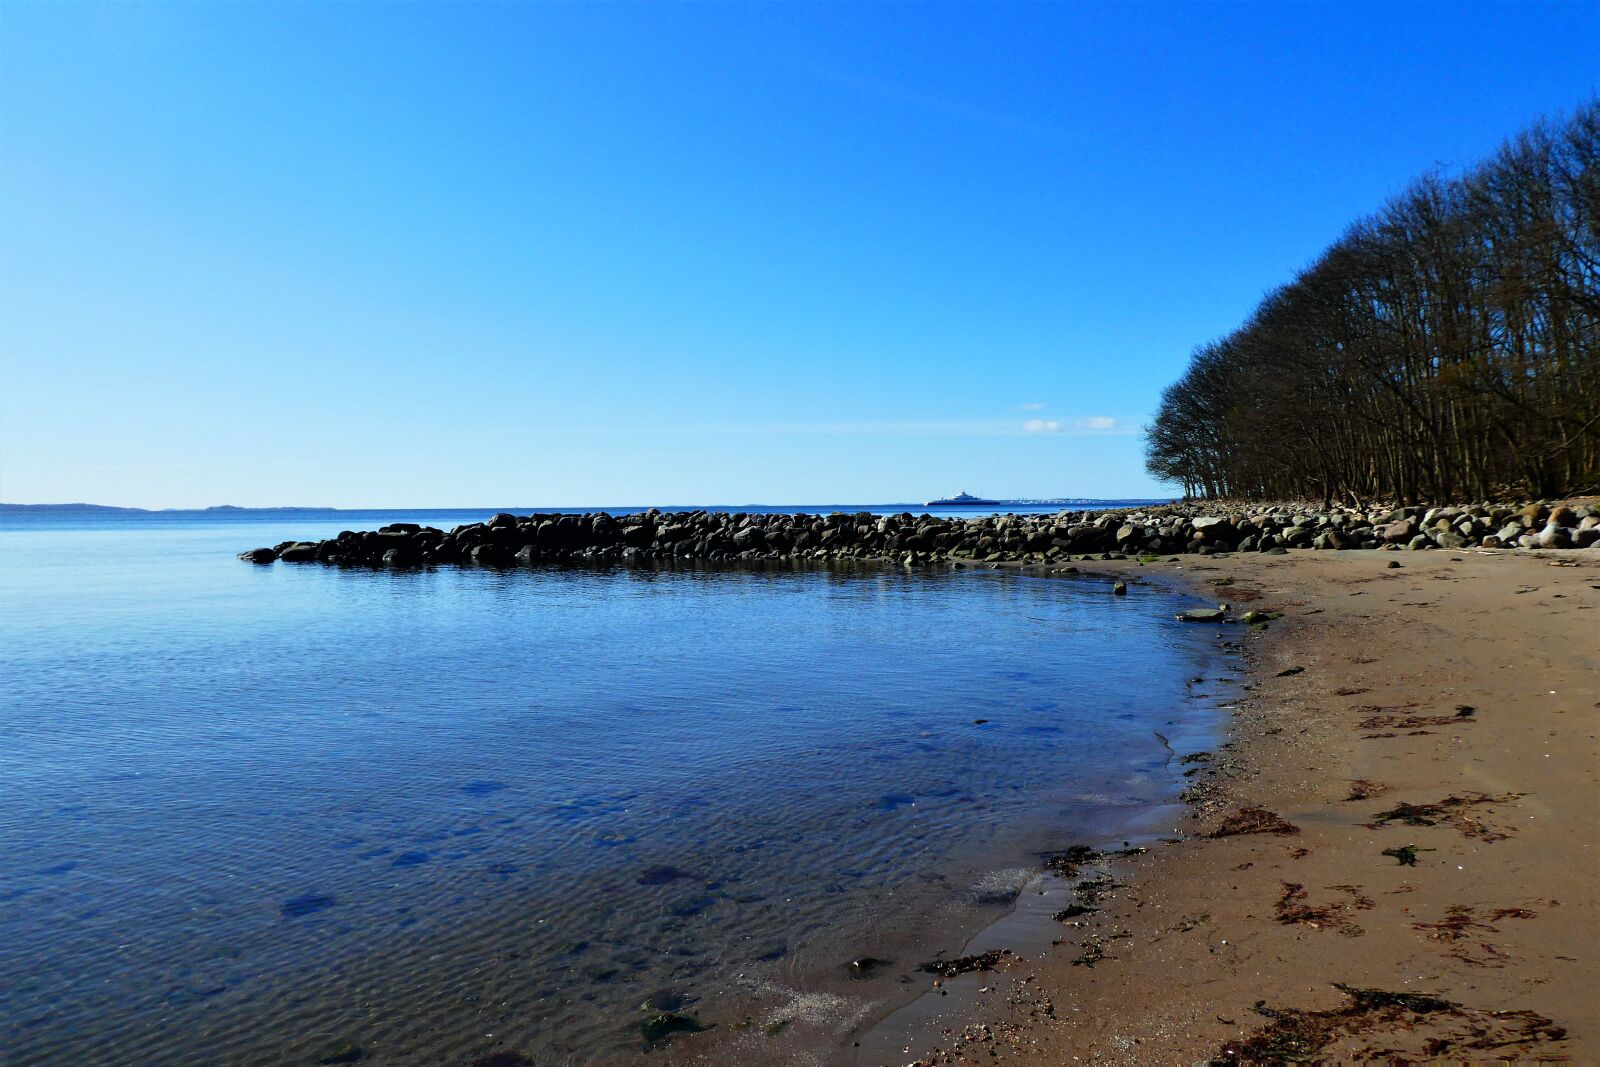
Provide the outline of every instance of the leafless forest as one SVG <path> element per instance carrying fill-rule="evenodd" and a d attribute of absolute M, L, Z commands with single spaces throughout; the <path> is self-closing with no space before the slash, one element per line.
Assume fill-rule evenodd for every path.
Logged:
<path fill-rule="evenodd" d="M 1197 349 L 1184 376 L 1166 390 L 1147 440 L 1149 470 L 1195 496 L 1276 499 L 1444 501 L 1514 495 L 1548 497 L 1593 490 L 1600 482 L 1600 100 L 1592 100 L 1563 122 L 1540 121 L 1460 177 L 1425 176 L 1371 217 L 1358 222 L 1292 282 L 1268 294 L 1240 329 Z"/>

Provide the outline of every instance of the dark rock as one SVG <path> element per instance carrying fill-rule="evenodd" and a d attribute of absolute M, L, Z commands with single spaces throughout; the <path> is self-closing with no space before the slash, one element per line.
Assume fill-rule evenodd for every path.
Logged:
<path fill-rule="evenodd" d="M 312 893 L 308 893 L 284 902 L 281 906 L 281 914 L 286 918 L 299 918 L 326 909 L 338 902 L 334 896 Z"/>
<path fill-rule="evenodd" d="M 851 961 L 847 966 L 852 977 L 860 979 L 868 977 L 885 967 L 889 965 L 890 961 L 870 956 L 862 956 Z"/>
<path fill-rule="evenodd" d="M 693 1016 L 676 1012 L 659 1012 L 651 1015 L 641 1024 L 641 1031 L 647 1043 L 655 1044 L 659 1043 L 678 1035 L 698 1033 L 710 1029 Z"/>
<path fill-rule="evenodd" d="M 365 1055 L 364 1051 L 360 1046 L 347 1041 L 337 1043 L 326 1050 L 315 1062 L 319 1065 L 328 1065 L 351 1064 L 360 1061 Z"/>

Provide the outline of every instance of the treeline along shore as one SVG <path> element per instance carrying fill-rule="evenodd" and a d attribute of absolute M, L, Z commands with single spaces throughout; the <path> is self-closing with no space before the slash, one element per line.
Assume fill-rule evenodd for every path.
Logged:
<path fill-rule="evenodd" d="M 682 559 L 720 562 L 874 560 L 914 565 L 955 562 L 1061 563 L 1076 559 L 1109 559 L 1141 554 L 1283 552 L 1293 549 L 1583 548 L 1600 543 L 1600 505 L 1533 504 L 1319 510 L 1302 505 L 1168 505 L 1138 509 L 956 518 L 909 514 L 765 514 L 648 511 L 620 516 L 607 513 L 514 515 L 506 513 L 447 531 L 411 523 L 394 523 L 375 531 L 347 531 L 323 541 L 292 541 L 245 551 L 240 558 L 263 565 L 277 561 L 392 568 L 452 564 L 504 567 L 551 562 L 641 562 Z"/>
<path fill-rule="evenodd" d="M 1196 350 L 1183 377 L 1166 390 L 1147 438 L 1149 471 L 1207 498 L 1439 501 L 1521 495 L 1550 498 L 1589 491 L 1600 482 L 1600 102 L 1590 101 L 1565 122 L 1537 124 L 1458 177 L 1427 176 L 1353 227 L 1291 282 L 1268 294 L 1239 329 Z"/>

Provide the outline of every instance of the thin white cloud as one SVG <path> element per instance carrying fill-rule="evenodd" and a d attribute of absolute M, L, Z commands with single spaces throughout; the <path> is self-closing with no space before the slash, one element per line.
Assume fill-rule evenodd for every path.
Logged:
<path fill-rule="evenodd" d="M 595 435 L 614 436 L 620 433 L 667 435 L 717 434 L 732 435 L 839 437 L 862 435 L 881 436 L 1013 436 L 1052 435 L 1075 436 L 1124 436 L 1139 432 L 1132 423 L 1104 416 L 1087 416 L 1068 418 L 974 418 L 791 422 L 675 423 L 630 426 L 624 431 L 614 427 L 551 424 L 525 433 L 560 435 Z"/>
<path fill-rule="evenodd" d="M 1018 410 L 1023 411 L 1035 411 L 1044 409 L 1047 405 L 1042 402 L 1031 402 L 1018 405 Z"/>
<path fill-rule="evenodd" d="M 841 86 L 908 106 L 1017 133 L 1057 140 L 1065 133 L 1052 125 L 1024 116 L 973 105 L 961 100 L 925 92 L 897 83 L 839 70 L 804 67 L 812 75 Z"/>

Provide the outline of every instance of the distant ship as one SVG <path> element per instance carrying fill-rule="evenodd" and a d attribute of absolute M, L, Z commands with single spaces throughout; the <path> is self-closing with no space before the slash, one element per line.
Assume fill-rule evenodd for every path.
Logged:
<path fill-rule="evenodd" d="M 998 506 L 1001 502 L 978 497 L 962 492 L 951 498 L 939 499 L 928 501 L 925 506 L 930 507 L 977 507 Z"/>

